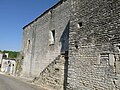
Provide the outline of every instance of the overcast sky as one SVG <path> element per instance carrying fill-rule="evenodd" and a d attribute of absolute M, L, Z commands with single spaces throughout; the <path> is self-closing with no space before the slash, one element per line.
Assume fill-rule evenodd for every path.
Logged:
<path fill-rule="evenodd" d="M 46 10 L 52 6 L 60 0 L 0 0 L 0 50 L 5 50 L 20 51 L 22 47 L 22 35 L 23 29 L 22 29 L 25 25 L 29 23 Z"/>

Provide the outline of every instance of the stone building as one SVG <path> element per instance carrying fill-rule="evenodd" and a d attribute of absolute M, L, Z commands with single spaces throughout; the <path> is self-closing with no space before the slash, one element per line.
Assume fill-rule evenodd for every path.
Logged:
<path fill-rule="evenodd" d="M 120 0 L 60 0 L 57 4 L 50 8 L 37 18 L 33 21 L 24 27 L 23 36 L 23 46 L 22 50 L 24 57 L 23 69 L 22 74 L 28 76 L 35 77 L 33 81 L 46 87 L 52 90 L 63 90 L 61 89 L 68 90 L 119 90 L 120 88 L 120 59 L 120 11 Z"/>
<path fill-rule="evenodd" d="M 2 59 L 1 71 L 11 75 L 15 75 L 16 67 L 16 60 L 14 59 L 6 59 L 8 58 L 4 59 L 6 58 Z"/>
<path fill-rule="evenodd" d="M 8 53 L 4 53 L 0 52 L 0 69 L 2 65 L 3 58 L 8 58 Z"/>
<path fill-rule="evenodd" d="M 0 67 L 1 69 L 2 57 L 3 57 L 3 53 L 0 52 Z"/>

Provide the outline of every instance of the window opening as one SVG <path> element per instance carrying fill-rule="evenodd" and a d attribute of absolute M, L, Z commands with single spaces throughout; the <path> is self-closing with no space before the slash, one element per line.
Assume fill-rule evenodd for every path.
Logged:
<path fill-rule="evenodd" d="M 30 40 L 28 40 L 28 44 L 30 44 Z"/>
<path fill-rule="evenodd" d="M 29 40 L 28 39 L 27 45 L 27 49 L 29 52 L 30 46 L 31 41 Z"/>
<path fill-rule="evenodd" d="M 55 30 L 51 30 L 50 33 L 50 45 L 54 44 L 55 42 Z"/>
<path fill-rule="evenodd" d="M 120 46 L 117 47 L 120 49 Z"/>
<path fill-rule="evenodd" d="M 78 28 L 82 27 L 82 22 L 80 22 L 77 24 Z"/>

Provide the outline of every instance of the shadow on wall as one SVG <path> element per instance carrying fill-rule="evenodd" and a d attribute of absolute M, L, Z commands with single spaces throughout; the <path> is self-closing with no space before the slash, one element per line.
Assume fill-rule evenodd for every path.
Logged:
<path fill-rule="evenodd" d="M 66 90 L 67 84 L 68 71 L 68 52 L 65 52 L 65 57 L 63 58 L 65 58 L 64 71 L 64 90 Z"/>
<path fill-rule="evenodd" d="M 61 37 L 60 40 L 62 46 L 61 49 L 61 54 L 63 54 L 65 59 L 64 70 L 64 90 L 66 90 L 67 83 L 68 71 L 68 55 L 69 51 L 68 53 L 69 49 L 69 29 L 70 21 L 69 21 L 65 28 L 64 32 L 63 32 Z"/>
<path fill-rule="evenodd" d="M 64 53 L 69 50 L 69 27 L 70 21 L 69 21 L 65 28 L 65 29 L 61 36 L 60 41 L 62 46 L 61 49 L 61 53 Z"/>

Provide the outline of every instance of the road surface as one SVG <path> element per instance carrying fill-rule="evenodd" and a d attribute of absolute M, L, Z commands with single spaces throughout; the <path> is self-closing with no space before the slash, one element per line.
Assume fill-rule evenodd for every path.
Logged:
<path fill-rule="evenodd" d="M 10 76 L 0 74 L 0 90 L 43 90 L 45 89 L 41 89 L 31 84 L 28 84 L 24 82 L 19 80 L 20 79 L 16 79 Z"/>

